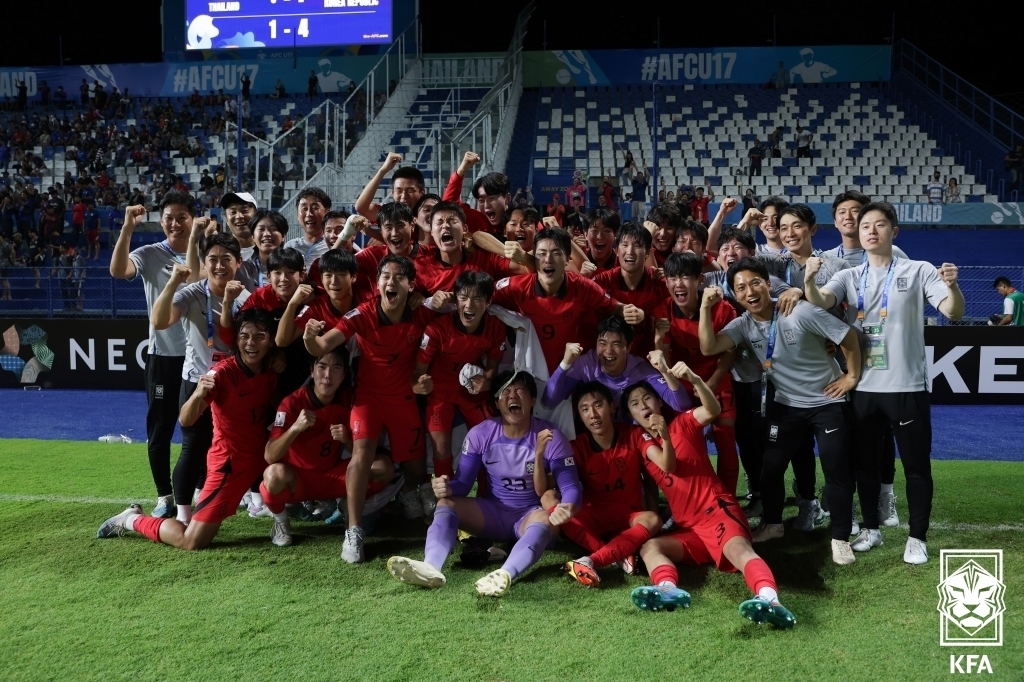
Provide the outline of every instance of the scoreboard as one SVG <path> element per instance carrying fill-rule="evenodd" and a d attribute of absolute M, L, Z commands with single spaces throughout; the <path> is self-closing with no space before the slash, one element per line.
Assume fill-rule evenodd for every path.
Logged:
<path fill-rule="evenodd" d="M 186 50 L 203 50 L 255 47 L 282 48 L 292 47 L 390 43 L 392 39 L 392 0 L 186 0 Z"/>

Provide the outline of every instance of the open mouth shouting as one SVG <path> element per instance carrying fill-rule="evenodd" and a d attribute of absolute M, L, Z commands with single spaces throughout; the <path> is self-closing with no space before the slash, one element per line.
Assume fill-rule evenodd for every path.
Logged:
<path fill-rule="evenodd" d="M 516 398 L 514 398 L 509 401 L 508 406 L 508 411 L 511 416 L 517 417 L 523 415 L 523 410 L 522 403 Z"/>
<path fill-rule="evenodd" d="M 456 246 L 456 239 L 452 230 L 447 228 L 443 228 L 439 236 L 441 249 L 450 250 Z"/>
<path fill-rule="evenodd" d="M 684 307 L 690 298 L 690 292 L 686 287 L 680 286 L 672 288 L 670 292 L 676 304 L 680 307 Z"/>
<path fill-rule="evenodd" d="M 382 292 L 383 298 L 390 307 L 393 307 L 397 303 L 399 296 L 399 292 L 396 287 L 388 286 Z"/>

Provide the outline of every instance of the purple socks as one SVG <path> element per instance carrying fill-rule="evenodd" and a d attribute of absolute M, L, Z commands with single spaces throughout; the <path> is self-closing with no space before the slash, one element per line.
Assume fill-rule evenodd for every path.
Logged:
<path fill-rule="evenodd" d="M 502 568 L 508 572 L 513 579 L 528 569 L 538 561 L 550 543 L 551 537 L 550 529 L 546 523 L 531 523 L 521 538 L 517 541 Z M 429 532 L 428 534 L 428 547 L 429 545 Z"/>
<path fill-rule="evenodd" d="M 435 510 L 433 521 L 428 529 L 426 537 L 424 561 L 430 564 L 440 571 L 448 555 L 456 544 L 458 536 L 458 516 L 452 508 L 446 506 L 438 505 Z"/>

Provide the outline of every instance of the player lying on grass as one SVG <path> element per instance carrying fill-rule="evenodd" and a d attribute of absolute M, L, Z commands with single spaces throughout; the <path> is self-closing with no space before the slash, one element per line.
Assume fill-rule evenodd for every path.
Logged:
<path fill-rule="evenodd" d="M 635 588 L 630 597 L 638 608 L 655 611 L 690 606 L 691 596 L 678 587 L 678 574 L 675 564 L 703 565 L 713 563 L 723 572 L 740 571 L 755 597 L 742 603 L 739 608 L 740 614 L 756 623 L 768 622 L 782 629 L 795 625 L 795 617 L 779 603 L 776 583 L 769 567 L 754 551 L 751 544 L 751 533 L 742 509 L 714 472 L 707 454 L 704 428 L 715 419 L 721 408 L 712 391 L 703 380 L 682 362 L 673 367 L 679 377 L 694 386 L 701 405 L 681 414 L 668 425 L 662 414 L 663 402 L 645 381 L 623 390 L 623 407 L 647 433 L 640 440 L 648 471 L 666 497 L 676 525 L 672 531 L 648 541 L 641 547 L 640 554 L 649 572 L 653 585 Z"/>
<path fill-rule="evenodd" d="M 278 408 L 265 450 L 267 464 L 260 490 L 265 504 L 273 514 L 274 522 L 270 538 L 275 546 L 289 546 L 292 542 L 290 519 L 284 505 L 312 500 L 328 500 L 346 497 L 346 476 L 349 460 L 343 457 L 352 446 L 348 428 L 352 399 L 350 391 L 343 386 L 349 359 L 346 347 L 340 346 L 319 357 L 313 365 L 312 374 L 305 384 L 283 400 Z M 398 492 L 404 482 L 400 474 L 397 478 L 389 456 L 378 454 L 371 465 L 364 514 L 370 514 L 378 510 Z"/>
<path fill-rule="evenodd" d="M 581 489 L 570 444 L 552 423 L 531 416 L 536 399 L 536 385 L 533 376 L 526 372 L 503 372 L 496 377 L 494 394 L 500 416 L 489 419 L 470 430 L 466 438 L 456 477 L 441 476 L 433 479 L 433 488 L 438 500 L 433 522 L 427 533 L 424 561 L 397 556 L 388 560 L 388 570 L 402 582 L 432 588 L 443 586 L 447 580 L 440 569 L 456 543 L 459 528 L 475 536 L 497 541 L 517 540 L 504 565 L 476 582 L 476 590 L 483 596 L 501 596 L 507 592 L 513 580 L 537 562 L 557 534 L 557 529 L 574 515 L 581 498 Z M 549 510 L 543 509 L 533 484 L 533 473 L 537 448 L 544 448 L 543 459 L 559 488 L 563 500 Z M 490 487 L 488 497 L 467 497 L 481 468 L 486 471 Z"/>
<path fill-rule="evenodd" d="M 273 345 L 274 323 L 270 313 L 257 309 L 238 312 L 235 323 L 237 346 L 233 356 L 217 364 L 199 379 L 195 392 L 181 408 L 179 419 L 183 426 L 191 426 L 207 408 L 213 411 L 214 441 L 208 452 L 206 483 L 198 499 L 191 521 L 187 526 L 176 520 L 144 516 L 140 505 L 134 504 L 102 524 L 97 533 L 98 539 L 122 536 L 127 531 L 135 531 L 155 541 L 188 550 L 206 548 L 216 535 L 223 521 L 236 513 L 239 502 L 255 480 L 261 478 L 267 465 L 263 452 L 269 413 L 275 400 L 278 376 L 265 361 Z"/>
<path fill-rule="evenodd" d="M 597 587 L 600 581 L 595 568 L 617 563 L 628 575 L 633 573 L 636 553 L 642 545 L 661 529 L 662 521 L 656 512 L 644 510 L 644 492 L 641 478 L 644 462 L 640 447 L 643 428 L 613 421 L 614 399 L 608 387 L 597 381 L 589 381 L 579 386 L 573 397 L 574 406 L 580 420 L 586 428 L 571 444 L 583 491 L 583 503 L 575 516 L 561 527 L 565 536 L 585 549 L 590 554 L 565 564 L 569 575 L 585 586 Z M 535 482 L 547 487 L 547 480 L 536 481 L 536 475 L 543 470 L 538 465 L 535 469 Z"/>

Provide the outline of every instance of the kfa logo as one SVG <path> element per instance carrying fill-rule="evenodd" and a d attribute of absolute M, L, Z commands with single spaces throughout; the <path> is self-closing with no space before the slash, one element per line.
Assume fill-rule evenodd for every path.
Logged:
<path fill-rule="evenodd" d="M 531 461 L 526 464 L 527 473 L 532 475 L 534 473 L 535 469 L 535 462 Z"/>
<path fill-rule="evenodd" d="M 898 292 L 907 292 L 909 288 L 908 285 L 908 277 L 896 277 L 897 287 Z"/>
<path fill-rule="evenodd" d="M 1003 646 L 1003 615 L 1005 611 L 1005 585 L 1003 581 L 1003 550 L 941 550 L 939 582 L 940 646 Z"/>
<path fill-rule="evenodd" d="M 769 432 L 769 439 L 773 442 L 777 441 L 778 433 L 779 433 L 779 429 L 778 425 L 771 425 Z"/>
<path fill-rule="evenodd" d="M 990 674 L 994 672 L 992 668 L 991 663 L 987 655 L 958 655 L 950 654 L 950 673 L 979 673 L 986 672 Z"/>

